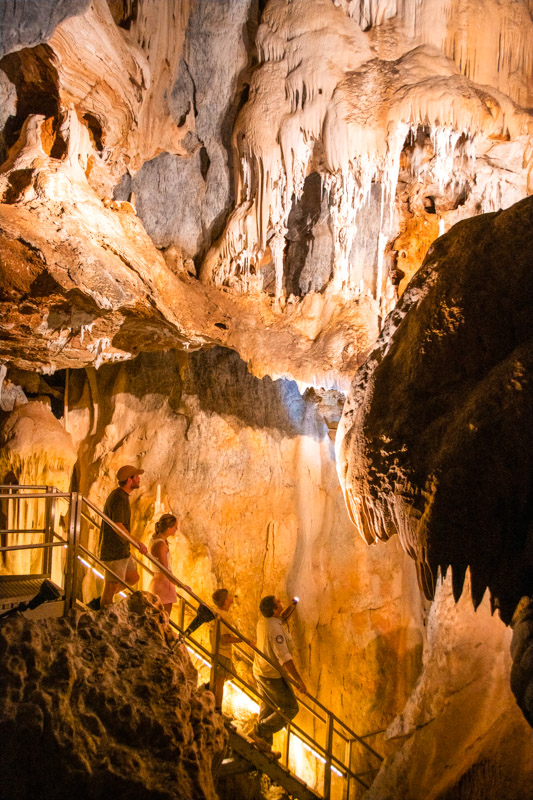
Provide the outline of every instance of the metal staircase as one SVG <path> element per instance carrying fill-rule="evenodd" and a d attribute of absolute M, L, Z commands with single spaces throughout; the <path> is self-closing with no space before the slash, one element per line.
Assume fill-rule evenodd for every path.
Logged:
<path fill-rule="evenodd" d="M 60 492 L 51 486 L 0 486 L 0 614 L 27 602 L 46 579 L 59 587 L 62 596 L 57 613 L 65 613 L 74 606 L 86 607 L 81 598 L 81 582 L 89 569 L 101 578 L 105 567 L 88 545 L 95 528 L 99 530 L 102 519 L 115 527 L 112 521 L 86 497 L 76 492 Z M 229 720 L 225 719 L 229 748 L 216 774 L 221 778 L 253 770 L 263 773 L 289 795 L 300 800 L 355 800 L 370 786 L 383 758 L 366 740 L 383 732 L 381 731 L 359 736 L 316 698 L 309 695 L 298 697 L 300 711 L 296 720 L 288 721 L 284 732 L 280 734 L 282 755 L 279 760 L 258 750 L 250 739 Z M 210 671 L 210 688 L 214 689 L 218 667 L 218 647 L 220 639 L 220 618 L 215 607 L 211 609 L 215 618 L 215 646 L 213 652 L 193 635 L 186 632 L 187 624 L 199 605 L 208 605 L 170 572 L 156 564 L 182 592 L 174 607 L 171 624 L 185 642 L 192 657 Z M 239 673 L 232 671 L 232 686 L 252 703 L 259 704 L 260 698 L 251 676 L 251 666 L 257 647 L 232 626 L 224 623 L 241 641 L 233 645 L 242 666 Z M 152 574 L 151 564 L 158 563 L 151 557 L 138 555 L 138 565 L 145 573 Z M 307 783 L 298 774 L 305 760 Z M 134 591 L 115 576 L 126 592 Z"/>
<path fill-rule="evenodd" d="M 226 728 L 229 734 L 228 743 L 231 754 L 223 761 L 220 773 L 222 777 L 232 774 L 236 774 L 256 770 L 268 776 L 272 782 L 283 787 L 289 796 L 303 800 L 319 800 L 322 796 L 313 790 L 301 779 L 290 772 L 289 768 L 272 757 L 260 751 L 238 731 L 233 725 L 226 723 Z"/>

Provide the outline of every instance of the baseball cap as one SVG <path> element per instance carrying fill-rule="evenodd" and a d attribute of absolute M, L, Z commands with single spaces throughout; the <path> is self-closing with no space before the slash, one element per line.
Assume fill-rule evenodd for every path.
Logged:
<path fill-rule="evenodd" d="M 117 481 L 120 482 L 126 481 L 128 478 L 143 474 L 144 470 L 135 467 L 131 465 L 123 465 L 117 472 Z"/>

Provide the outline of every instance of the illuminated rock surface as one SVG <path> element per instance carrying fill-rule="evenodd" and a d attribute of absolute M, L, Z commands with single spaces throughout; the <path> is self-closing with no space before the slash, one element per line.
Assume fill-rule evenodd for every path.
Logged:
<path fill-rule="evenodd" d="M 522 595 L 531 597 L 531 336 L 531 211 L 526 197 L 532 190 L 533 24 L 530 0 L 307 0 L 45 1 L 37 4 L 4 3 L 0 10 L 0 400 L 3 477 L 78 488 L 102 505 L 121 462 L 141 463 L 147 472 L 133 503 L 136 534 L 146 541 L 159 512 L 178 511 L 182 525 L 172 555 L 174 569 L 205 597 L 221 583 L 238 592 L 234 618 L 247 634 L 254 633 L 259 595 L 271 591 L 303 598 L 293 625 L 298 661 L 311 687 L 359 732 L 388 728 L 374 742 L 388 757 L 372 792 L 374 800 L 463 800 L 526 797 L 531 760 L 525 718 L 531 719 L 528 614 L 514 621 L 512 685 L 524 717 L 509 692 L 511 631 L 506 628 Z M 355 379 L 338 439 L 340 473 L 354 519 L 367 541 L 401 535 L 368 548 L 346 517 L 331 442 L 350 383 Z M 99 588 L 88 572 L 82 585 L 86 600 Z M 419 598 L 415 567 L 401 546 L 417 561 L 419 581 L 430 601 Z M 6 553 L 0 569 L 13 572 L 19 563 Z M 491 617 L 486 586 L 500 611 Z M 443 585 L 434 578 L 451 565 Z"/>
<path fill-rule="evenodd" d="M 14 617 L 0 625 L 0 645 L 2 654 L 0 727 L 5 744 L 0 755 L 3 799 L 16 800 L 22 797 L 41 798 L 102 797 L 109 794 L 130 800 L 187 800 L 216 800 L 210 763 L 222 753 L 226 737 L 218 715 L 214 715 L 212 695 L 196 688 L 196 672 L 184 647 L 176 644 L 175 635 L 164 620 L 161 608 L 155 606 L 140 592 L 109 610 L 96 613 L 72 612 L 67 618 L 32 621 Z"/>
<path fill-rule="evenodd" d="M 135 535 L 148 540 L 158 515 L 170 511 L 180 516 L 180 534 L 171 542 L 173 570 L 200 595 L 208 599 L 216 587 L 225 586 L 238 595 L 232 615 L 245 635 L 254 637 L 259 601 L 264 594 L 277 593 L 287 600 L 294 595 L 302 598 L 291 626 L 311 688 L 359 728 L 380 730 L 400 711 L 419 672 L 423 637 L 423 613 L 418 595 L 414 566 L 398 546 L 369 549 L 353 535 L 337 481 L 332 441 L 315 401 L 300 395 L 294 382 L 254 378 L 235 354 L 219 349 L 186 357 L 175 353 L 141 356 L 132 363 L 102 367 L 91 382 L 79 372 L 71 379 L 68 424 L 80 453 L 78 486 L 102 506 L 118 465 L 138 458 L 144 469 L 141 491 L 131 496 Z M 86 600 L 95 595 L 94 580 L 86 579 Z M 354 650 L 361 653 L 361 663 L 352 663 Z M 341 693 L 336 685 L 339 675 L 346 686 Z M 97 420 L 91 413 L 95 407 L 101 412 Z M 336 660 L 327 655 L 335 646 Z"/>
<path fill-rule="evenodd" d="M 45 3 L 33 24 L 5 37 L 1 88 L 6 100 L 4 137 L 6 160 L 1 168 L 0 239 L 4 271 L 2 356 L 21 366 L 62 367 L 124 359 L 141 350 L 199 346 L 214 342 L 236 349 L 256 374 L 289 375 L 307 383 L 344 388 L 376 338 L 378 322 L 390 310 L 436 236 L 459 219 L 512 204 L 526 195 L 531 183 L 531 60 L 522 55 L 533 29 L 524 5 L 506 2 L 478 37 L 463 34 L 472 17 L 468 4 L 456 1 L 448 14 L 441 3 L 421 3 L 411 17 L 393 3 L 364 3 L 360 9 L 330 0 L 269 0 L 259 21 L 256 4 L 243 0 L 220 2 L 109 4 L 101 1 L 61 9 Z M 4 9 L 4 29 L 20 28 L 20 6 Z M 499 69 L 495 70 L 493 52 L 481 43 L 488 35 L 499 47 Z M 192 278 L 199 271 L 204 288 Z"/>
<path fill-rule="evenodd" d="M 386 762 L 365 800 L 428 798 L 442 800 L 475 797 L 520 799 L 530 796 L 533 777 L 531 731 L 514 701 L 508 679 L 511 659 L 510 647 L 511 631 L 491 613 L 487 596 L 474 613 L 469 595 L 469 579 L 466 579 L 464 595 L 455 603 L 450 580 L 439 586 L 429 617 L 423 669 L 418 683 L 402 714 L 391 725 L 387 733 L 399 748 Z"/>

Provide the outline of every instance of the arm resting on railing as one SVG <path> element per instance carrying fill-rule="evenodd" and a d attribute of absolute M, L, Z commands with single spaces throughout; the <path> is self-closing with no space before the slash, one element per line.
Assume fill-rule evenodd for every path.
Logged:
<path fill-rule="evenodd" d="M 115 529 L 118 529 L 118 532 L 122 534 L 126 534 L 125 538 L 131 543 L 144 555 L 148 555 L 148 550 L 145 544 L 131 535 L 122 522 L 115 522 L 114 525 Z"/>

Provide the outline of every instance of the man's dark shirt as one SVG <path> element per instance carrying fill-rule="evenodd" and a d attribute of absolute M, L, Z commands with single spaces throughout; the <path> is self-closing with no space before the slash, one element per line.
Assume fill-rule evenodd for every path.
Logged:
<path fill-rule="evenodd" d="M 104 561 L 111 561 L 128 558 L 130 554 L 130 544 L 113 530 L 107 523 L 103 521 L 101 526 L 100 541 L 100 558 Z M 131 512 L 129 502 L 129 495 L 120 487 L 118 487 L 111 492 L 106 501 L 104 508 L 104 514 L 117 523 L 122 523 L 129 532 L 130 530 Z"/>

